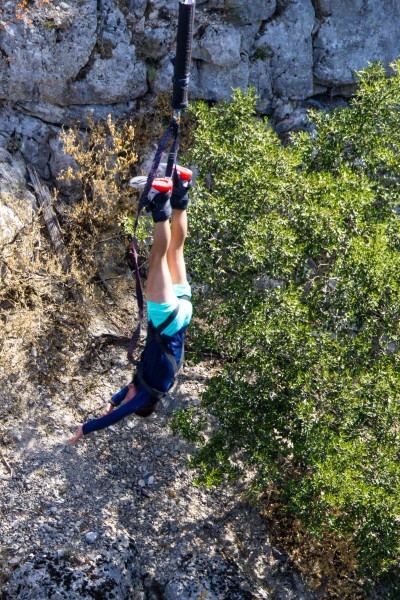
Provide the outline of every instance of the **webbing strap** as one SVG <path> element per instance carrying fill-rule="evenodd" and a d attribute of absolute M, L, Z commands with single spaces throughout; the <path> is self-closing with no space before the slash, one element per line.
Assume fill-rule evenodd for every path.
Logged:
<path fill-rule="evenodd" d="M 165 177 L 172 177 L 173 169 L 177 161 L 177 156 L 179 148 L 179 122 L 178 125 L 178 130 L 176 135 L 174 135 L 169 154 L 165 171 Z"/>
<path fill-rule="evenodd" d="M 153 326 L 151 322 L 149 324 L 149 328 L 150 340 L 152 335 L 153 339 L 154 338 L 164 354 L 166 355 L 169 360 L 174 372 L 174 378 L 177 373 L 180 367 L 181 362 L 178 366 L 175 357 L 172 351 L 168 347 L 162 336 L 162 334 Z"/>
<path fill-rule="evenodd" d="M 175 308 L 163 322 L 156 327 L 154 327 L 160 335 L 169 325 L 170 325 L 177 315 L 179 311 L 179 303 Z"/>
<path fill-rule="evenodd" d="M 140 198 L 133 229 L 133 234 L 132 249 L 135 277 L 136 293 L 138 308 L 138 322 L 130 341 L 128 349 L 128 359 L 131 363 L 135 363 L 133 355 L 139 340 L 144 311 L 144 301 L 138 261 L 138 247 L 136 233 L 141 212 L 145 205 L 154 179 L 165 151 L 171 142 L 171 148 L 168 160 L 167 167 L 172 160 L 171 173 L 179 144 L 179 121 L 173 118 L 163 135 L 161 139 L 155 154 L 148 176 L 143 192 Z M 174 153 L 175 158 L 171 158 L 171 153 Z"/>

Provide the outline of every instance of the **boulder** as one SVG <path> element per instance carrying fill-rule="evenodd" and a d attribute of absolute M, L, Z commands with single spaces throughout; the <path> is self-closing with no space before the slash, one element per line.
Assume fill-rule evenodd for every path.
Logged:
<path fill-rule="evenodd" d="M 0 97 L 15 101 L 40 99 L 62 104 L 68 104 L 68 97 L 66 90 L 68 83 L 75 80 L 81 70 L 88 62 L 97 41 L 97 0 L 88 0 L 83 3 L 75 0 L 68 0 L 60 6 L 44 3 L 37 7 L 31 17 L 32 23 L 13 18 L 13 3 L 8 3 L 2 17 L 11 21 L 0 33 L 3 58 L 7 55 L 8 69 L 2 80 L 3 84 L 0 90 Z"/>
<path fill-rule="evenodd" d="M 137 59 L 135 46 L 131 42 L 131 34 L 124 16 L 120 9 L 110 0 L 103 0 L 103 9 L 101 23 L 98 27 L 96 44 L 87 63 L 80 71 L 74 82 L 68 83 L 66 92 L 69 98 L 68 104 L 107 104 L 128 102 L 133 99 L 144 95 L 147 90 L 147 73 L 145 63 L 141 60 Z"/>
<path fill-rule="evenodd" d="M 141 35 L 136 37 L 137 41 L 137 47 L 140 51 L 141 55 L 146 57 L 146 59 L 156 60 L 165 56 L 168 52 L 172 42 L 173 30 L 167 26 L 167 23 L 162 24 L 157 23 L 145 26 Z"/>
<path fill-rule="evenodd" d="M 43 2 L 32 14 L 32 23 L 14 20 L 1 31 L 1 46 L 2 50 L 0 98 L 16 101 L 40 101 L 60 105 L 83 104 L 103 104 L 129 101 L 144 94 L 147 89 L 145 64 L 137 59 L 135 48 L 130 42 L 131 36 L 124 16 L 111 0 L 103 0 L 102 11 L 98 13 L 96 0 L 89 0 L 83 3 L 78 0 L 69 0 L 57 6 Z"/>
<path fill-rule="evenodd" d="M 242 59 L 238 64 L 229 68 L 201 61 L 195 61 L 192 71 L 192 82 L 190 87 L 191 95 L 197 98 L 216 101 L 229 100 L 232 94 L 232 88 L 246 89 L 249 81 L 249 65 L 247 60 Z"/>
<path fill-rule="evenodd" d="M 226 67 L 235 67 L 240 61 L 241 37 L 240 33 L 231 25 L 217 24 L 219 25 L 209 25 L 200 38 L 194 40 L 192 55 L 193 59 L 197 59 L 217 66 Z"/>

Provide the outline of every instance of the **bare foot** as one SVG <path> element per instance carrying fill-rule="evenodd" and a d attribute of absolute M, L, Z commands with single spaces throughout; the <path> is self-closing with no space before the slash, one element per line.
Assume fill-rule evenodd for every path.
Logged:
<path fill-rule="evenodd" d="M 75 444 L 83 435 L 83 430 L 82 425 L 79 425 L 75 433 L 66 443 L 68 446 L 71 446 Z"/>

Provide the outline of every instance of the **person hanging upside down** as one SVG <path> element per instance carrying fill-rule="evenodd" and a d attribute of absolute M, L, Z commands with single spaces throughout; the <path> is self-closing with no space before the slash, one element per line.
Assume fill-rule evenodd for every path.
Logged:
<path fill-rule="evenodd" d="M 132 382 L 112 396 L 102 416 L 79 426 L 73 436 L 67 441 L 67 445 L 73 445 L 83 436 L 107 427 L 133 413 L 145 417 L 153 413 L 158 401 L 162 399 L 173 386 L 176 374 L 183 360 L 185 333 L 192 317 L 191 290 L 187 280 L 184 256 L 184 244 L 187 233 L 187 206 L 189 201 L 190 171 L 177 166 L 174 171 L 173 180 L 167 178 L 154 180 L 149 196 L 147 210 L 151 211 L 154 223 L 154 238 L 149 260 L 149 271 L 146 289 L 148 316 L 148 330 L 146 344 Z"/>

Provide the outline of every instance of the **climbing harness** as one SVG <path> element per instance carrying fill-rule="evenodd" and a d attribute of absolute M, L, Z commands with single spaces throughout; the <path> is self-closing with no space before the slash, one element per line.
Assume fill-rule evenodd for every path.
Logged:
<path fill-rule="evenodd" d="M 178 363 L 173 353 L 168 346 L 168 336 L 162 333 L 173 321 L 178 314 L 180 305 L 178 304 L 175 308 L 162 323 L 156 326 L 150 321 L 148 325 L 147 337 L 145 350 L 142 354 L 142 359 L 145 352 L 153 352 L 152 346 L 153 342 L 162 352 L 169 361 L 173 371 L 173 379 L 168 391 L 163 392 L 149 385 L 144 376 L 143 371 L 143 363 L 140 361 L 137 366 L 136 372 L 133 380 L 135 384 L 142 387 L 156 403 L 161 400 L 165 399 L 175 382 L 175 378 L 184 360 L 184 348 L 182 345 L 182 352 Z M 179 299 L 186 300 L 190 300 L 190 296 L 182 295 Z"/>
<path fill-rule="evenodd" d="M 170 315 L 159 326 L 155 327 L 151 321 L 148 324 L 148 330 L 145 351 L 151 351 L 151 345 L 153 342 L 158 346 L 168 359 L 172 367 L 174 374 L 174 379 L 171 386 L 172 387 L 177 373 L 183 361 L 183 357 L 182 355 L 178 365 L 172 352 L 169 348 L 164 337 L 163 337 L 162 332 L 175 318 L 179 310 L 179 304 Z M 161 400 L 166 397 L 167 392 L 162 392 L 150 386 L 146 381 L 143 374 L 143 363 L 139 362 L 134 380 L 134 382 L 142 386 L 149 395 L 157 401 Z"/>
<path fill-rule="evenodd" d="M 128 347 L 128 359 L 131 363 L 136 364 L 133 354 L 139 340 L 144 311 L 144 300 L 138 262 L 138 248 L 136 234 L 139 219 L 142 209 L 146 206 L 151 188 L 164 153 L 169 147 L 169 152 L 165 170 L 165 177 L 171 178 L 176 161 L 179 147 L 179 130 L 182 110 L 186 109 L 188 105 L 188 91 L 190 76 L 190 68 L 195 6 L 195 0 L 181 0 L 179 4 L 179 8 L 176 53 L 174 63 L 173 89 L 171 103 L 173 114 L 172 118 L 159 143 L 142 193 L 139 202 L 133 230 L 133 237 L 132 248 L 138 308 L 138 322 Z"/>

